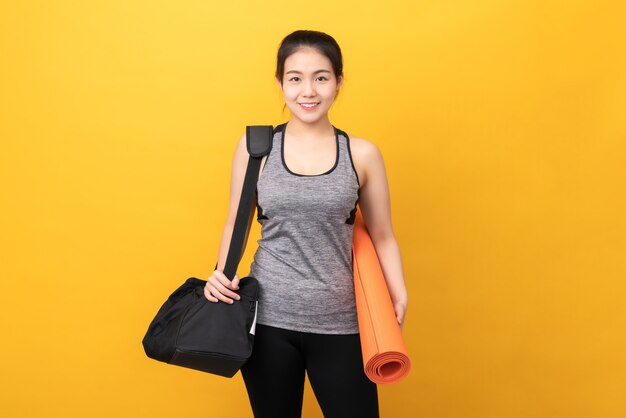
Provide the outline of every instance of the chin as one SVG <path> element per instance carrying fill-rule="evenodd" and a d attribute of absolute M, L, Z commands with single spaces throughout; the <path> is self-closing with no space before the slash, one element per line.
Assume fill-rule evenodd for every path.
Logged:
<path fill-rule="evenodd" d="M 301 112 L 297 112 L 291 111 L 292 116 L 297 118 L 303 122 L 308 123 L 314 123 L 320 120 L 328 117 L 328 112 L 326 111 L 320 112 L 316 112 L 313 114 L 304 114 Z"/>

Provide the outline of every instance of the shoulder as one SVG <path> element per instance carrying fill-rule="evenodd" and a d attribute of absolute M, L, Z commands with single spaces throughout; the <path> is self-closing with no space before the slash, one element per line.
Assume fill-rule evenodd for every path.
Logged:
<path fill-rule="evenodd" d="M 367 181 L 368 175 L 372 175 L 372 169 L 381 165 L 382 161 L 382 155 L 378 146 L 371 140 L 355 136 L 349 136 L 350 150 L 352 156 L 352 160 L 358 175 L 362 187 Z"/>
<path fill-rule="evenodd" d="M 234 158 L 236 159 L 245 161 L 247 165 L 248 156 L 249 157 L 247 145 L 247 136 L 245 132 L 244 132 L 237 141 Z"/>
<path fill-rule="evenodd" d="M 371 158 L 377 154 L 380 154 L 380 151 L 378 147 L 373 141 L 363 138 L 354 136 L 350 136 L 350 145 L 353 156 L 359 158 L 364 158 L 366 159 Z"/>
<path fill-rule="evenodd" d="M 246 146 L 247 137 L 245 132 L 244 132 L 239 139 L 237 143 L 237 151 L 246 150 Z"/>
<path fill-rule="evenodd" d="M 233 173 L 245 173 L 247 165 L 248 156 L 246 140 L 246 134 L 244 133 L 237 141 L 232 158 L 232 169 Z"/>
<path fill-rule="evenodd" d="M 238 140 L 235 152 L 235 155 L 241 157 L 248 158 L 247 141 L 247 133 L 244 131 Z M 276 133 L 280 131 L 280 128 L 284 126 L 284 124 L 274 126 L 271 140 L 269 141 L 274 141 L 274 136 L 275 138 Z M 264 156 L 265 159 L 268 156 Z"/>
<path fill-rule="evenodd" d="M 247 136 L 244 132 L 237 142 L 236 148 L 234 152 L 232 163 L 234 171 L 245 174 L 248 165 L 249 155 L 247 147 Z M 259 178 L 264 166 L 269 154 L 262 156 L 259 172 Z"/>

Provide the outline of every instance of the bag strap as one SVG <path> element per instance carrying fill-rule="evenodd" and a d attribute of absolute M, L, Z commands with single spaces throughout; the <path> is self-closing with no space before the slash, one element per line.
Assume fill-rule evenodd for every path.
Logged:
<path fill-rule="evenodd" d="M 273 138 L 273 126 L 269 125 L 255 125 L 246 127 L 246 144 L 249 157 L 237 213 L 226 262 L 223 272 L 228 279 L 232 280 L 236 274 L 239 263 L 244 252 L 248 237 L 250 227 L 256 208 L 253 204 L 256 190 L 256 184 L 258 179 L 262 158 L 270 152 L 272 148 Z"/>

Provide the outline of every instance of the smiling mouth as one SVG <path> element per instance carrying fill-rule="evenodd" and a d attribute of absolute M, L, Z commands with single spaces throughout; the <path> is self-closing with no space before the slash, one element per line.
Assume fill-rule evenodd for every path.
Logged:
<path fill-rule="evenodd" d="M 305 109 L 312 109 L 316 108 L 319 104 L 320 103 L 299 103 L 299 105 Z"/>

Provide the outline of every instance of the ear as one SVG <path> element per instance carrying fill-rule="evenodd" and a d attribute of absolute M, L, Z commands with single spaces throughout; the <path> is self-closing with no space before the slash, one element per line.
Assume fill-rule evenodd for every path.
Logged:
<path fill-rule="evenodd" d="M 339 90 L 339 89 L 342 85 L 344 80 L 344 76 L 343 75 L 338 77 L 337 90 Z"/>

